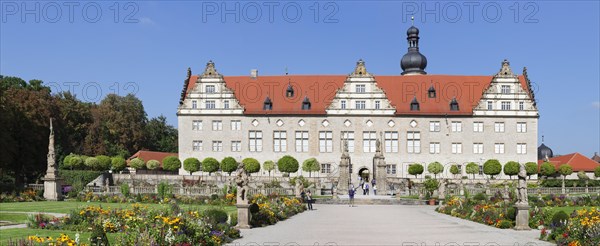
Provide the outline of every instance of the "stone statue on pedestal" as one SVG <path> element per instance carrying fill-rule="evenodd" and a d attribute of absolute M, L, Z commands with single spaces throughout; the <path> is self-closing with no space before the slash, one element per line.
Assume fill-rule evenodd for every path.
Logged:
<path fill-rule="evenodd" d="M 518 178 L 519 178 L 518 182 L 517 191 L 517 203 L 514 205 L 517 210 L 515 230 L 530 230 L 529 223 L 529 207 L 527 193 L 527 184 L 526 180 L 527 176 L 525 166 L 521 164 L 520 166 L 520 170 L 518 174 Z"/>
<path fill-rule="evenodd" d="M 527 177 L 526 171 L 524 165 L 520 165 L 520 170 L 518 174 L 518 183 L 517 192 L 518 190 L 517 199 L 517 203 L 522 204 L 528 204 L 527 185 L 526 179 Z"/>
<path fill-rule="evenodd" d="M 44 180 L 44 198 L 47 200 L 52 200 L 54 201 L 63 199 L 62 194 L 62 188 L 60 184 L 60 180 L 61 180 L 58 176 L 58 171 L 56 167 L 54 140 L 54 134 L 52 122 L 52 118 L 50 118 L 50 124 L 49 126 L 50 130 L 48 151 L 47 158 L 47 170 L 46 174 L 42 180 Z"/>
<path fill-rule="evenodd" d="M 249 176 L 247 172 L 244 168 L 244 164 L 242 162 L 238 167 L 237 171 L 237 175 L 235 181 L 237 185 L 237 200 L 236 204 L 238 217 L 238 222 L 235 228 L 244 229 L 250 229 L 250 221 L 251 215 L 249 209 L 250 205 L 248 201 L 248 197 L 247 197 L 249 189 Z"/>

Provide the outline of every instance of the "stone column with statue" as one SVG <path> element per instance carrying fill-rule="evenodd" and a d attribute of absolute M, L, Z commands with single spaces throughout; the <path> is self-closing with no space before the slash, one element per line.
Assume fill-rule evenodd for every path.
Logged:
<path fill-rule="evenodd" d="M 249 184 L 249 176 L 247 172 L 244 168 L 244 164 L 242 162 L 238 167 L 237 171 L 237 175 L 235 180 L 237 187 L 237 198 L 236 203 L 238 218 L 238 222 L 235 228 L 242 229 L 247 229 L 251 228 L 250 223 L 251 215 L 249 209 L 250 206 L 248 198 Z"/>
<path fill-rule="evenodd" d="M 522 163 L 520 166 L 520 170 L 518 174 L 517 199 L 515 206 L 516 210 L 517 209 L 515 230 L 532 230 L 529 226 L 529 208 L 527 190 L 527 181 L 526 183 L 527 175 L 525 167 Z"/>
<path fill-rule="evenodd" d="M 376 151 L 375 155 L 373 159 L 374 165 L 376 169 L 375 173 L 377 189 L 377 193 L 380 195 L 385 195 L 388 193 L 387 170 L 386 171 L 387 167 L 385 160 L 385 158 L 381 150 L 381 143 L 379 139 L 377 139 L 376 142 Z"/>
<path fill-rule="evenodd" d="M 342 149 L 342 153 L 340 163 L 338 167 L 339 169 L 339 174 L 337 186 L 337 194 L 346 195 L 348 194 L 349 187 L 350 181 L 350 157 L 348 151 L 348 144 L 346 139 L 344 142 L 344 146 Z"/>
<path fill-rule="evenodd" d="M 50 131 L 49 140 L 49 144 L 47 158 L 47 170 L 46 174 L 42 179 L 44 182 L 44 199 L 52 201 L 58 201 L 63 200 L 61 182 L 61 180 L 58 175 L 58 171 L 56 165 L 54 143 L 54 134 L 52 122 L 52 118 L 50 118 L 50 123 L 49 127 Z"/>

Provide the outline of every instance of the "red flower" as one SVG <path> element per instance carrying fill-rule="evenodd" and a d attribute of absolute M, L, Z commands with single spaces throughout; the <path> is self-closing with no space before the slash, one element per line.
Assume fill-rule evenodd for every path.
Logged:
<path fill-rule="evenodd" d="M 562 234 L 563 238 L 567 238 L 568 236 L 568 232 L 567 234 L 566 232 Z"/>

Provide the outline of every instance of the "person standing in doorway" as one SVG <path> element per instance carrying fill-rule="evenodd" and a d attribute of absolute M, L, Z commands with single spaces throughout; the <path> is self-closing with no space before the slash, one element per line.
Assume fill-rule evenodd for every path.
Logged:
<path fill-rule="evenodd" d="M 349 197 L 349 207 L 354 207 L 354 201 L 355 189 L 353 185 L 351 185 L 348 191 Z"/>

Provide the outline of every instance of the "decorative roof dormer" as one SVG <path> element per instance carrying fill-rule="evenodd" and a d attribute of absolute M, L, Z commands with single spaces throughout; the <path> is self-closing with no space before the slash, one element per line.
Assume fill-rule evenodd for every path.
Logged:
<path fill-rule="evenodd" d="M 305 110 L 310 110 L 311 108 L 311 103 L 308 97 L 309 96 L 305 96 L 305 97 L 302 103 L 302 108 L 300 109 Z"/>
<path fill-rule="evenodd" d="M 419 48 L 418 44 L 419 40 L 419 29 L 414 26 L 414 17 L 412 17 L 413 24 L 407 31 L 408 48 L 408 52 L 402 57 L 401 61 L 402 75 L 410 75 L 427 74 L 424 70 L 427 65 L 427 60 L 425 56 L 419 52 Z"/>
<path fill-rule="evenodd" d="M 508 60 L 506 59 L 504 59 L 502 63 L 502 66 L 500 70 L 495 76 L 495 77 L 508 78 L 516 77 L 511 68 L 510 69 L 510 64 Z"/>
<path fill-rule="evenodd" d="M 372 75 L 368 73 L 366 69 L 365 62 L 361 59 L 360 58 L 358 62 L 357 60 L 356 66 L 354 72 L 350 75 L 353 76 L 370 76 Z"/>
<path fill-rule="evenodd" d="M 457 99 L 456 101 L 456 97 L 455 97 L 451 100 L 450 105 L 450 111 L 459 111 L 459 105 Z"/>
<path fill-rule="evenodd" d="M 219 77 L 221 76 L 217 71 L 215 67 L 215 65 L 213 61 L 211 60 L 210 59 L 206 66 L 205 70 L 202 74 L 201 76 L 204 77 Z"/>
<path fill-rule="evenodd" d="M 428 98 L 436 98 L 436 91 L 433 84 L 432 84 L 428 90 Z"/>
<path fill-rule="evenodd" d="M 420 106 L 418 101 L 416 97 L 416 95 L 411 102 L 410 105 L 410 110 L 413 111 L 418 111 L 420 110 Z"/>
<path fill-rule="evenodd" d="M 292 84 L 291 86 L 291 82 L 289 82 L 286 90 L 286 97 L 290 98 L 294 97 L 294 90 Z"/>
<path fill-rule="evenodd" d="M 263 110 L 273 110 L 273 105 L 271 100 L 269 96 L 267 96 L 264 101 L 263 104 Z"/>

